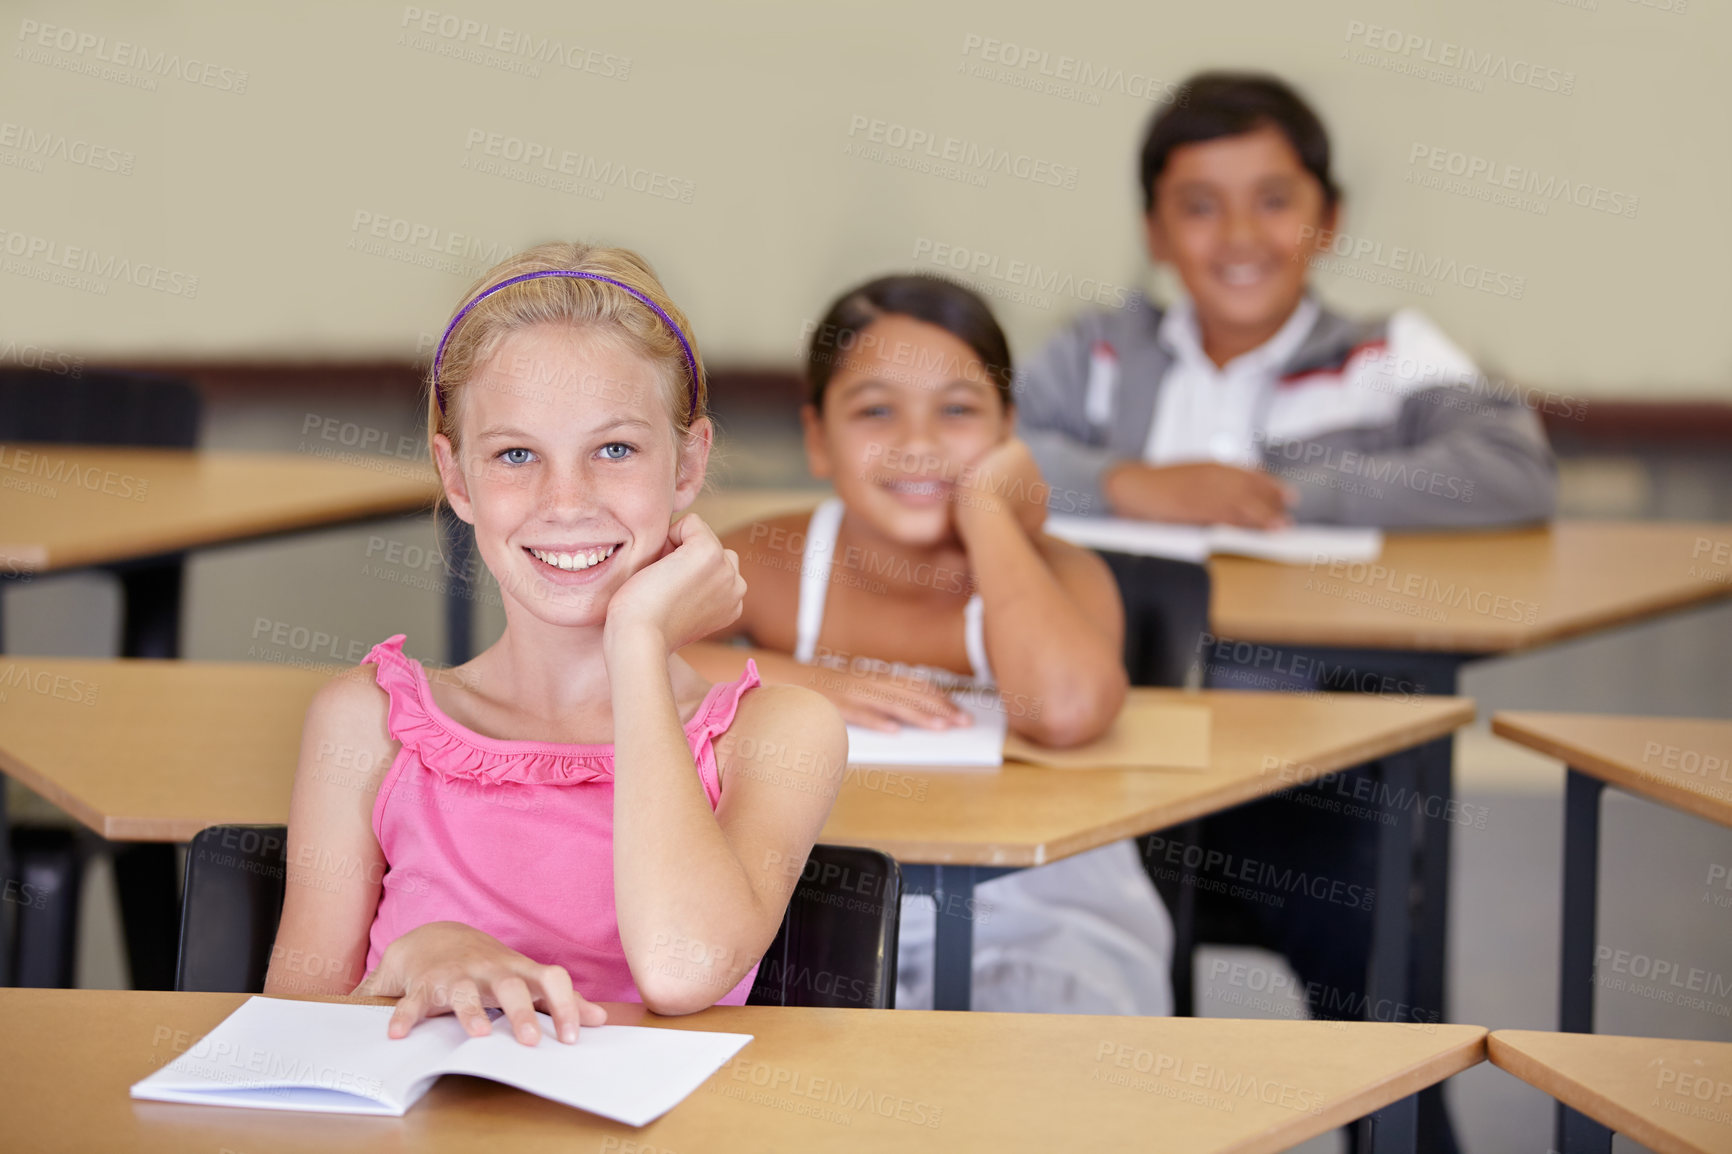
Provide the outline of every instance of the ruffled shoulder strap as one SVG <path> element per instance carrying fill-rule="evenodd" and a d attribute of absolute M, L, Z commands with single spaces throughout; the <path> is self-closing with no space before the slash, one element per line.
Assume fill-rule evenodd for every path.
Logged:
<path fill-rule="evenodd" d="M 690 742 L 695 752 L 705 744 L 712 742 L 732 725 L 741 698 L 746 692 L 759 686 L 761 681 L 755 661 L 748 658 L 744 672 L 738 680 L 714 684 L 697 712 L 685 728 Z"/>
<path fill-rule="evenodd" d="M 392 636 L 374 646 L 362 660 L 362 664 L 375 664 L 377 684 L 387 693 L 389 699 L 388 730 L 392 738 L 407 745 L 409 733 L 428 720 L 421 692 L 423 676 L 420 664 L 402 652 L 406 635 L 401 633 Z"/>
<path fill-rule="evenodd" d="M 431 688 L 421 663 L 401 653 L 404 635 L 398 634 L 376 645 L 362 661 L 377 665 L 376 679 L 389 696 L 388 729 L 390 736 L 415 753 L 423 766 L 443 780 L 474 782 L 487 785 L 516 784 L 575 785 L 612 776 L 612 746 L 565 744 L 494 738 L 472 731 L 444 713 L 432 698 Z"/>
<path fill-rule="evenodd" d="M 707 694 L 698 711 L 685 727 L 687 738 L 701 782 L 712 807 L 719 803 L 721 788 L 719 768 L 714 746 L 715 740 L 733 724 L 742 696 L 762 683 L 754 660 L 748 659 L 745 670 L 738 680 L 715 684 Z"/>
<path fill-rule="evenodd" d="M 380 688 L 391 696 L 391 714 L 397 714 L 397 698 L 406 697 L 412 700 L 420 695 L 421 679 L 417 673 L 418 662 L 404 652 L 404 641 L 410 635 L 400 631 L 374 646 L 360 660 L 361 665 L 378 665 L 378 671 L 374 672 Z"/>

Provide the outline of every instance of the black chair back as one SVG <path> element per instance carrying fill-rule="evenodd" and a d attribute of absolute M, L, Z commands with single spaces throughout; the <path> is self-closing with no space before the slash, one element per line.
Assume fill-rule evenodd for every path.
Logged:
<path fill-rule="evenodd" d="M 894 1000 L 901 879 L 895 861 L 874 850 L 818 845 L 807 861 L 781 926 L 760 965 L 748 1002 L 761 1005 L 891 1008 Z M 214 826 L 200 832 L 188 847 L 176 990 L 262 992 L 279 921 L 285 887 L 285 826 Z"/>
<path fill-rule="evenodd" d="M 811 1007 L 894 1008 L 902 875 L 896 862 L 886 854 L 870 849 L 816 844 L 804 867 L 781 926 L 760 964 L 748 1004 Z"/>
<path fill-rule="evenodd" d="M 199 832 L 188 845 L 175 990 L 258 993 L 262 991 L 281 912 L 285 888 L 286 826 L 211 826 Z"/>
<path fill-rule="evenodd" d="M 1125 611 L 1125 668 L 1133 686 L 1180 687 L 1186 684 L 1194 667 L 1203 665 L 1202 639 L 1208 628 L 1210 581 L 1207 569 L 1199 564 L 1162 558 L 1106 552 L 1100 553 L 1116 579 Z"/>
<path fill-rule="evenodd" d="M 0 441 L 11 441 L 191 449 L 197 445 L 202 409 L 200 394 L 190 381 L 155 374 L 83 369 L 78 376 L 39 369 L 0 369 Z"/>

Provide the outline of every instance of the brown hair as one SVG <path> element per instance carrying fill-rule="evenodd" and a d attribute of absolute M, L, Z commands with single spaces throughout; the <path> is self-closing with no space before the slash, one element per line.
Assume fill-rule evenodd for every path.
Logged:
<path fill-rule="evenodd" d="M 831 378 L 852 349 L 871 345 L 867 330 L 877 321 L 889 315 L 903 315 L 939 327 L 962 341 L 976 354 L 1005 406 L 1014 404 L 1012 359 L 1007 339 L 985 301 L 970 289 L 944 278 L 926 274 L 903 274 L 881 277 L 851 289 L 836 300 L 814 330 L 807 351 L 806 374 L 811 404 L 821 412 Z"/>
<path fill-rule="evenodd" d="M 1243 72 L 1205 72 L 1189 78 L 1176 92 L 1172 103 L 1152 117 L 1142 147 L 1139 170 L 1145 213 L 1154 209 L 1156 183 L 1173 151 L 1182 146 L 1252 132 L 1268 124 L 1284 134 L 1306 170 L 1319 182 L 1327 209 L 1341 200 L 1341 191 L 1330 174 L 1330 140 L 1320 118 L 1294 89 L 1273 75 Z"/>

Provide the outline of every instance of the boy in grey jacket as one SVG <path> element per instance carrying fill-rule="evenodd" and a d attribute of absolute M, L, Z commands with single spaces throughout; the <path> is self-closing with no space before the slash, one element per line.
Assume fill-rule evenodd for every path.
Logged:
<path fill-rule="evenodd" d="M 1555 507 L 1555 467 L 1538 417 L 1509 386 L 1492 383 L 1427 319 L 1412 309 L 1367 322 L 1347 319 L 1321 306 L 1305 285 L 1308 263 L 1334 236 L 1339 194 L 1328 175 L 1328 140 L 1312 112 L 1278 80 L 1219 74 L 1195 78 L 1151 124 L 1141 165 L 1150 256 L 1175 267 L 1188 296 L 1168 309 L 1134 297 L 1124 309 L 1083 315 L 1051 341 L 1018 381 L 1019 427 L 1050 485 L 1087 511 L 1144 519 L 1274 527 L 1290 520 L 1387 527 L 1479 526 L 1546 519 Z"/>

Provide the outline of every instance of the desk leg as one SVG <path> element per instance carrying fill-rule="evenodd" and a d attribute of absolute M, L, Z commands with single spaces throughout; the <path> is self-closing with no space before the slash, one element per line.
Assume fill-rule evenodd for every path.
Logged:
<path fill-rule="evenodd" d="M 1415 777 L 1407 784 L 1423 801 L 1427 814 L 1413 830 L 1419 854 L 1408 876 L 1417 879 L 1418 890 L 1413 913 L 1411 945 L 1403 1000 L 1435 1021 L 1447 1021 L 1447 982 L 1449 891 L 1453 825 L 1449 818 L 1453 793 L 1452 778 L 1454 735 L 1429 742 L 1404 756 L 1415 764 Z M 1319 688 L 1452 696 L 1457 690 L 1459 670 L 1469 655 L 1367 650 L 1324 650 L 1322 669 L 1333 671 L 1334 679 L 1326 673 Z M 1453 1154 L 1458 1149 L 1443 1098 L 1443 1086 L 1437 1085 L 1419 1092 L 1418 1127 L 1426 1154 Z M 1348 669 L 1357 676 L 1340 677 Z"/>
<path fill-rule="evenodd" d="M 1360 1122 L 1358 1150 L 1373 1154 L 1412 1154 L 1417 1149 L 1419 1096 L 1415 1094 L 1394 1102 Z"/>
<path fill-rule="evenodd" d="M 1417 750 L 1386 757 L 1377 763 L 1382 815 L 1379 835 L 1370 970 L 1367 991 L 1371 1006 L 1404 1004 L 1407 1000 L 1415 918 L 1414 860 L 1418 823 L 1411 800 L 1421 778 L 1421 759 Z M 1420 1096 L 1415 1094 L 1385 1108 L 1360 1122 L 1359 1149 L 1374 1154 L 1415 1151 L 1420 1119 Z"/>
<path fill-rule="evenodd" d="M 174 659 L 180 656 L 181 605 L 184 582 L 185 556 L 177 554 L 145 562 L 116 567 L 113 571 L 121 583 L 123 602 L 121 656 L 135 658 Z"/>
<path fill-rule="evenodd" d="M 973 922 L 975 871 L 971 866 L 933 866 L 932 894 L 937 907 L 934 950 L 934 1010 L 971 1010 Z"/>
<path fill-rule="evenodd" d="M 441 503 L 435 531 L 442 537 L 447 561 L 447 580 L 445 606 L 447 643 L 446 661 L 449 666 L 461 665 L 473 657 L 473 608 L 474 540 L 469 525 L 461 520 L 447 504 Z"/>
<path fill-rule="evenodd" d="M 934 949 L 934 1010 L 967 1010 L 971 1009 L 974 902 L 977 885 L 1014 871 L 1008 868 L 955 865 L 902 865 L 905 893 L 930 892 L 937 907 Z"/>
<path fill-rule="evenodd" d="M 179 909 L 172 843 L 111 843 L 112 859 L 134 989 L 172 990 L 179 940 Z M 184 554 L 115 570 L 123 590 L 122 656 L 135 658 L 174 659 L 180 656 L 181 605 L 184 582 Z"/>
<path fill-rule="evenodd" d="M 175 845 L 171 843 L 139 842 L 110 844 L 131 974 L 131 987 L 136 990 L 173 990 L 177 965 L 181 911 L 175 876 Z"/>
<path fill-rule="evenodd" d="M 1602 780 L 1569 768 L 1566 776 L 1559 1030 L 1571 1033 L 1592 1033 L 1595 995 L 1594 976 L 1597 912 L 1597 868 Z M 1563 1154 L 1610 1154 L 1612 1132 L 1601 1124 L 1560 1102 L 1557 1107 L 1556 1145 Z"/>
<path fill-rule="evenodd" d="M 1197 878 L 1196 869 L 1188 855 L 1181 855 L 1179 886 L 1169 913 L 1174 929 L 1174 953 L 1172 965 L 1173 1011 L 1175 1016 L 1195 1017 L 1195 977 Z M 1175 832 L 1177 839 L 1186 845 L 1201 845 L 1201 821 L 1195 820 L 1178 827 Z M 1139 849 L 1145 844 L 1143 839 L 1138 839 Z"/>

